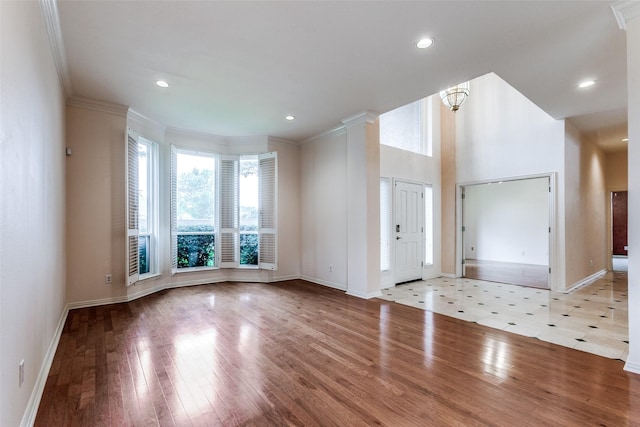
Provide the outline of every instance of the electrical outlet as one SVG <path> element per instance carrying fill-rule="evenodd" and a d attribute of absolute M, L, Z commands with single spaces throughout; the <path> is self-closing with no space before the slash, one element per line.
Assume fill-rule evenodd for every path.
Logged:
<path fill-rule="evenodd" d="M 333 265 L 329 265 L 329 272 L 333 272 Z"/>
<path fill-rule="evenodd" d="M 21 387 L 24 381 L 24 358 L 19 364 L 19 387 Z"/>
<path fill-rule="evenodd" d="M 112 282 L 112 275 L 110 274 L 106 274 L 105 277 L 105 283 L 107 284 L 111 284 Z"/>

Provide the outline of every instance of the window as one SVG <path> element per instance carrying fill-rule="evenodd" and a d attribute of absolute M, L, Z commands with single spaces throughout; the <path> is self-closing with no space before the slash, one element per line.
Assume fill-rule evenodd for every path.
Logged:
<path fill-rule="evenodd" d="M 389 146 L 423 155 L 432 156 L 432 126 L 431 96 L 414 102 L 380 115 L 379 121 L 380 127 L 380 144 Z"/>
<path fill-rule="evenodd" d="M 156 274 L 158 270 L 157 231 L 157 214 L 158 210 L 157 199 L 158 167 L 157 144 L 130 133 L 127 138 L 127 155 L 126 159 L 127 177 L 126 181 L 127 189 L 127 256 L 128 286 L 144 278 Z"/>
<path fill-rule="evenodd" d="M 425 206 L 424 210 L 425 214 L 425 231 L 424 235 L 425 239 L 425 265 L 433 265 L 433 193 L 433 189 L 431 185 L 426 185 L 424 189 L 424 200 Z"/>
<path fill-rule="evenodd" d="M 276 206 L 277 172 L 276 153 L 269 153 L 261 155 L 234 156 L 207 154 L 179 150 L 172 146 L 171 202 L 172 264 L 174 271 L 197 268 L 216 268 L 256 267 L 275 270 L 277 265 L 276 242 Z"/>
<path fill-rule="evenodd" d="M 172 149 L 172 240 L 174 244 L 174 267 L 180 269 L 199 267 L 215 267 L 216 227 L 216 159 L 213 155 L 180 150 Z"/>
<path fill-rule="evenodd" d="M 381 271 L 386 271 L 390 269 L 391 258 L 390 250 L 391 228 L 391 187 L 389 178 L 380 178 L 380 241 L 381 245 L 380 250 L 380 267 Z"/>
<path fill-rule="evenodd" d="M 158 149 L 156 144 L 143 138 L 138 138 L 138 150 L 139 220 L 139 232 L 138 236 L 139 248 L 138 253 L 140 278 L 144 278 L 158 273 L 157 229 L 158 195 L 157 191 L 158 187 L 157 168 L 158 163 L 157 156 Z"/>
<path fill-rule="evenodd" d="M 240 197 L 240 265 L 247 266 L 258 266 L 258 222 L 259 200 L 258 196 L 259 192 L 258 171 L 258 156 L 242 156 L 240 159 L 240 178 L 239 176 Z"/>

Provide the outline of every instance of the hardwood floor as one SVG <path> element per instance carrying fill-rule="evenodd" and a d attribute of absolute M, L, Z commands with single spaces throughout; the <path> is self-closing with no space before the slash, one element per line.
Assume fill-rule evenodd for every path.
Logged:
<path fill-rule="evenodd" d="M 465 273 L 464 277 L 472 279 L 511 284 L 548 289 L 548 266 L 527 264 L 511 263 L 493 261 L 475 260 L 469 259 L 465 261 Z"/>
<path fill-rule="evenodd" d="M 331 289 L 298 280 L 274 284 L 226 283 L 168 290 L 128 303 L 73 310 L 69 314 L 45 388 L 35 426 L 144 426 L 149 425 L 176 426 L 295 425 L 324 426 L 386 425 L 390 426 L 565 425 L 640 425 L 640 376 L 622 371 L 624 363 L 379 299 L 361 300 Z"/>

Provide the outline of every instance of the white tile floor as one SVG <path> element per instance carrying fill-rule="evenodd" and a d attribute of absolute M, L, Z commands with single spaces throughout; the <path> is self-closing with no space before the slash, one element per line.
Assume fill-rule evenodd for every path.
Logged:
<path fill-rule="evenodd" d="M 559 293 L 540 289 L 461 278 L 457 279 L 439 278 L 409 283 L 382 290 L 382 299 L 427 310 L 509 332 L 536 338 L 541 340 L 614 359 L 627 360 L 628 349 L 627 272 L 608 272 L 603 278 L 568 294 Z"/>

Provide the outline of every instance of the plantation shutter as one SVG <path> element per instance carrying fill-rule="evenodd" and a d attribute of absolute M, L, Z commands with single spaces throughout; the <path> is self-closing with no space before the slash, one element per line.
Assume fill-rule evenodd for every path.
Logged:
<path fill-rule="evenodd" d="M 259 160 L 259 267 L 263 269 L 277 270 L 277 153 L 273 152 L 260 155 Z"/>
<path fill-rule="evenodd" d="M 177 150 L 175 146 L 171 144 L 171 159 L 170 182 L 170 218 L 171 240 L 171 264 L 173 273 L 177 271 Z"/>
<path fill-rule="evenodd" d="M 127 200 L 126 204 L 127 226 L 126 253 L 128 254 L 127 259 L 127 286 L 131 285 L 138 281 L 139 277 L 139 207 L 138 158 L 138 143 L 136 138 L 129 133 L 127 136 L 127 154 L 126 158 L 127 166 Z"/>
<path fill-rule="evenodd" d="M 219 264 L 221 268 L 235 268 L 239 266 L 239 156 L 220 156 L 220 214 L 219 218 L 220 224 L 220 246 L 219 253 L 220 255 Z"/>

